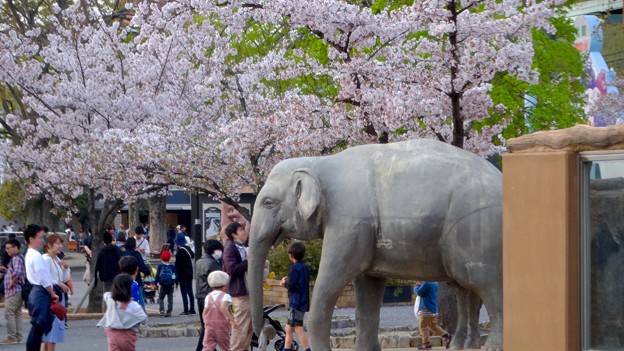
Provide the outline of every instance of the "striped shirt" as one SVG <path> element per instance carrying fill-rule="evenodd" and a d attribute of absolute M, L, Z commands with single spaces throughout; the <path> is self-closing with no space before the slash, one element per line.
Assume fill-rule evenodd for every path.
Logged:
<path fill-rule="evenodd" d="M 8 270 L 4 280 L 5 298 L 10 297 L 22 292 L 22 286 L 25 282 L 26 277 L 24 261 L 23 255 L 19 254 L 12 258 L 8 266 Z M 11 283 L 14 281 L 14 284 Z"/>

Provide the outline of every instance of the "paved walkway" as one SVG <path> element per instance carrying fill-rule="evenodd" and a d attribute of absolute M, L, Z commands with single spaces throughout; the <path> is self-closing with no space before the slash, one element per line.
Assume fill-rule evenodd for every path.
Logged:
<path fill-rule="evenodd" d="M 96 327 L 98 320 L 72 321 L 70 316 L 69 324 L 70 328 L 66 331 L 66 342 L 57 349 L 65 351 L 107 351 L 106 338 L 103 330 Z M 137 351 L 174 350 L 182 350 L 189 351 L 194 350 L 197 342 L 197 338 L 141 338 L 137 344 Z M 412 326 L 414 329 L 417 323 L 413 313 L 413 306 L 384 306 L 381 311 L 381 322 L 379 326 L 389 328 L 403 326 Z M 71 304 L 70 311 L 75 307 L 86 292 L 87 286 L 82 280 L 84 269 L 84 256 L 72 252 L 67 254 L 66 259 L 72 269 L 72 275 L 75 286 L 75 294 L 69 298 Z M 174 294 L 174 303 L 173 316 L 169 318 L 159 317 L 150 317 L 149 324 L 162 323 L 170 323 L 176 325 L 199 322 L 199 316 L 179 316 L 183 309 L 181 295 L 178 290 Z M 350 308 L 335 309 L 334 315 L 354 317 L 356 309 Z M 0 340 L 6 336 L 6 322 L 4 318 L 4 309 L 0 309 Z M 5 351 L 23 350 L 25 346 L 21 345 L 1 345 L 0 350 Z M 23 334 L 27 335 L 30 328 L 27 318 L 23 323 Z M 276 311 L 274 317 L 282 319 L 286 318 L 286 311 Z M 158 310 L 157 304 L 148 304 L 147 308 Z M 412 349 L 388 349 L 394 351 L 416 350 Z M 444 348 L 433 348 L 437 350 L 444 350 Z M 86 301 L 83 307 L 87 307 Z"/>

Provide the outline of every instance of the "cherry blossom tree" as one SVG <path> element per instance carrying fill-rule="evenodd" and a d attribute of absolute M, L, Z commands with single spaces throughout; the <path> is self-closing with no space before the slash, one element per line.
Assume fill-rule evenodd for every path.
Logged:
<path fill-rule="evenodd" d="M 609 125 L 619 124 L 624 122 L 624 95 L 621 94 L 624 92 L 624 79 L 620 78 L 614 81 L 613 85 L 619 90 L 619 94 L 613 93 L 608 93 L 604 95 L 590 91 L 593 94 L 588 94 L 590 99 L 587 109 L 588 116 L 599 116 Z"/>
<path fill-rule="evenodd" d="M 554 30 L 549 20 L 555 13 L 556 1 L 530 2 L 502 1 L 420 1 L 393 8 L 355 5 L 345 1 L 277 1 L 254 3 L 243 1 L 230 1 L 227 6 L 214 5 L 217 13 L 232 27 L 243 22 L 241 16 L 263 22 L 287 21 L 294 34 L 311 33 L 328 46 L 329 62 L 324 63 L 302 50 L 293 54 L 296 64 L 287 64 L 285 59 L 263 63 L 276 71 L 273 78 L 292 78 L 311 71 L 318 77 L 331 77 L 340 88 L 338 96 L 327 105 L 326 114 L 332 116 L 333 125 L 350 144 L 396 140 L 415 137 L 432 137 L 481 154 L 488 154 L 497 150 L 491 139 L 499 135 L 506 122 L 490 127 L 480 124 L 494 107 L 488 93 L 491 88 L 490 82 L 496 73 L 505 72 L 523 81 L 534 82 L 537 76 L 532 66 L 531 30 L 536 29 Z"/>

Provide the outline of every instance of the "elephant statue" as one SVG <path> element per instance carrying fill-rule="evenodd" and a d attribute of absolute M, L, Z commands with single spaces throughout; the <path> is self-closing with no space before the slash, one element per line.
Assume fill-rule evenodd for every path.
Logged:
<path fill-rule="evenodd" d="M 330 325 L 335 303 L 348 282 L 354 281 L 356 302 L 356 351 L 381 351 L 378 340 L 379 316 L 385 285 L 388 277 L 426 281 L 451 281 L 458 291 L 458 331 L 451 344 L 453 349 L 464 349 L 471 346 L 478 335 L 478 313 L 482 299 L 489 314 L 492 329 L 484 347 L 489 350 L 502 350 L 502 174 L 489 162 L 471 153 L 441 142 L 430 140 L 412 140 L 397 143 L 366 145 L 350 148 L 332 156 L 297 158 L 282 161 L 273 168 L 257 197 L 250 229 L 248 278 L 254 329 L 257 334 L 262 329 L 263 273 L 265 260 L 270 249 L 286 238 L 305 240 L 323 238 L 322 254 L 311 303 L 308 331 L 312 351 L 330 351 Z"/>

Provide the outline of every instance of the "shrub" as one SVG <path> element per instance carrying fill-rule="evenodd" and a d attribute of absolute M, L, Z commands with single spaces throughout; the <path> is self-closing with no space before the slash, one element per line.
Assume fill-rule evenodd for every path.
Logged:
<path fill-rule="evenodd" d="M 292 241 L 292 239 L 287 239 L 270 252 L 269 256 L 270 266 L 270 271 L 275 272 L 276 280 L 288 275 L 289 268 L 293 265 L 288 256 L 288 247 Z M 306 248 L 306 254 L 303 262 L 309 267 L 312 281 L 316 279 L 318 272 L 321 255 L 322 243 L 322 239 L 316 239 L 311 241 L 303 242 Z"/>

